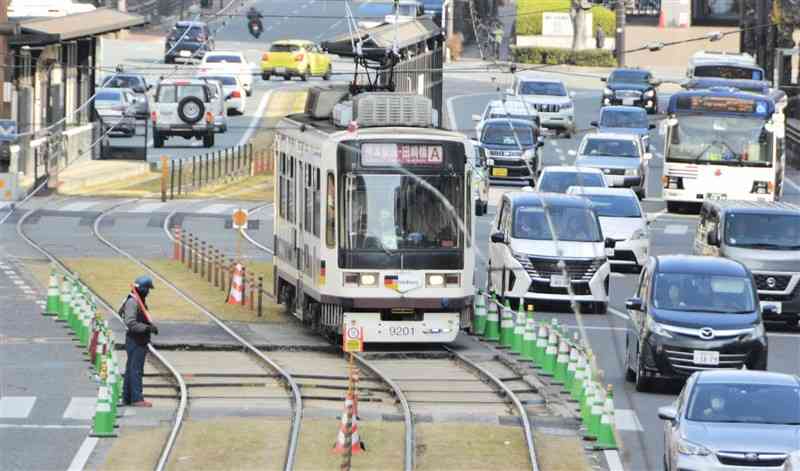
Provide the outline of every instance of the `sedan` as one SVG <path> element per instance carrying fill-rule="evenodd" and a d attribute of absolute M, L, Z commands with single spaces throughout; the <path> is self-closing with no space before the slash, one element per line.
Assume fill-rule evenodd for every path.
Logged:
<path fill-rule="evenodd" d="M 786 467 L 793 452 L 797 453 L 800 430 L 800 382 L 797 376 L 770 372 L 737 370 L 700 371 L 691 376 L 673 405 L 659 408 L 658 415 L 664 422 L 664 469 L 668 471 L 716 471 L 773 470 L 797 469 L 792 466 Z"/>
<path fill-rule="evenodd" d="M 200 72 L 203 74 L 215 74 L 235 75 L 239 80 L 248 97 L 252 94 L 252 84 L 254 69 L 241 52 L 225 51 L 213 51 L 205 54 L 200 65 Z"/>
<path fill-rule="evenodd" d="M 131 74 L 117 73 L 106 78 L 103 83 L 102 88 L 121 88 L 130 89 L 133 93 L 137 100 L 133 107 L 137 119 L 145 119 L 149 118 L 149 99 L 147 94 L 153 85 L 149 85 L 143 75 L 135 74 Z"/>
<path fill-rule="evenodd" d="M 579 147 L 576 166 L 594 167 L 602 170 L 606 177 L 610 187 L 631 187 L 642 200 L 645 196 L 646 166 L 652 155 L 645 152 L 639 137 L 628 134 L 605 133 L 585 135 Z"/>
<path fill-rule="evenodd" d="M 226 104 L 225 107 L 229 115 L 236 114 L 240 115 L 245 113 L 246 109 L 246 93 L 237 77 L 233 75 L 200 75 L 199 78 L 209 80 L 214 80 L 218 81 L 222 84 L 223 92 L 223 98 Z"/>
<path fill-rule="evenodd" d="M 543 168 L 536 184 L 536 189 L 541 192 L 566 193 L 570 187 L 609 187 L 602 172 L 594 168 L 583 168 L 564 166 L 548 166 Z"/>
<path fill-rule="evenodd" d="M 130 89 L 120 88 L 97 88 L 94 100 L 94 106 L 96 111 L 109 135 L 119 135 L 130 137 L 135 136 L 135 106 L 138 102 L 133 93 Z"/>
<path fill-rule="evenodd" d="M 655 129 L 655 125 L 649 122 L 646 111 L 641 108 L 630 106 L 607 106 L 601 108 L 599 121 L 591 121 L 591 125 L 598 128 L 598 132 L 603 133 L 616 133 L 633 134 L 641 137 L 642 146 L 646 151 L 650 152 L 649 133 L 650 130 Z"/>

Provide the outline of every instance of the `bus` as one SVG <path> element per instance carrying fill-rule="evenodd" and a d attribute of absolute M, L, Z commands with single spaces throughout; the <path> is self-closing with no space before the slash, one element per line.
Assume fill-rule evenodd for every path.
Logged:
<path fill-rule="evenodd" d="M 468 163 L 476 150 L 463 134 L 434 128 L 435 112 L 428 97 L 410 94 L 372 92 L 359 94 L 335 106 L 331 119 L 315 119 L 322 113 L 307 113 L 287 116 L 278 123 L 273 146 L 276 174 L 274 220 L 274 287 L 279 303 L 314 330 L 334 339 L 339 337 L 343 325 L 362 327 L 365 343 L 448 343 L 454 341 L 460 329 L 470 326 L 473 307 L 475 265 L 473 175 Z"/>
<path fill-rule="evenodd" d="M 785 160 L 784 149 L 784 111 L 787 101 L 784 92 L 774 92 L 767 96 L 743 92 L 732 88 L 713 88 L 678 92 L 671 97 L 661 132 L 665 134 L 664 167 L 662 179 L 664 196 L 668 211 L 677 211 L 692 203 L 700 203 L 708 199 L 728 199 L 770 201 L 778 200 L 782 195 Z"/>
<path fill-rule="evenodd" d="M 754 57 L 746 53 L 736 53 L 716 51 L 698 51 L 690 58 L 686 74 L 689 80 L 697 78 L 715 78 L 741 80 L 753 80 L 757 81 L 766 80 L 765 70 L 758 66 Z"/>

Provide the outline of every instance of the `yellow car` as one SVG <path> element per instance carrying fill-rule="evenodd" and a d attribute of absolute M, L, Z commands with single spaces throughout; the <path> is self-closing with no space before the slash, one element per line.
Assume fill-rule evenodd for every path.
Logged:
<path fill-rule="evenodd" d="M 332 71 L 331 59 L 318 45 L 311 41 L 303 40 L 280 40 L 272 43 L 269 51 L 262 55 L 261 64 L 262 80 L 270 80 L 271 76 L 282 76 L 288 80 L 295 76 L 299 77 L 304 81 L 313 76 L 319 76 L 326 80 L 330 79 Z"/>

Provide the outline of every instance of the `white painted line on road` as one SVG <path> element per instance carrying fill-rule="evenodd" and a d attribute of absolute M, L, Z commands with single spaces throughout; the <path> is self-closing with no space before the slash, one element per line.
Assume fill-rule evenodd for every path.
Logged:
<path fill-rule="evenodd" d="M 256 111 L 248 127 L 240 140 L 238 144 L 240 146 L 244 145 L 250 138 L 258 125 L 261 118 L 266 108 L 273 91 L 274 90 L 268 90 L 262 98 Z"/>
<path fill-rule="evenodd" d="M 623 327 L 599 326 L 584 326 L 583 328 L 586 330 L 610 331 L 623 331 L 623 332 L 627 330 L 627 328 Z M 565 328 L 570 329 L 578 329 L 577 325 L 564 325 Z"/>
<path fill-rule="evenodd" d="M 670 224 L 672 225 L 667 225 L 664 229 L 664 234 L 675 235 L 685 235 L 688 231 L 688 226 L 682 225 Z"/>
<path fill-rule="evenodd" d="M 50 425 L 28 424 L 18 424 L 0 423 L 0 429 L 89 429 L 91 425 L 70 425 L 56 424 Z"/>
<path fill-rule="evenodd" d="M 97 437 L 87 437 L 84 441 L 70 464 L 67 471 L 82 471 L 91 455 L 99 440 Z"/>
<path fill-rule="evenodd" d="M 784 177 L 784 181 L 790 185 L 795 191 L 800 192 L 800 185 L 799 185 L 792 180 L 787 177 Z"/>
<path fill-rule="evenodd" d="M 624 468 L 620 459 L 619 454 L 617 450 L 604 450 L 604 453 L 608 467 L 609 471 L 624 471 Z"/>
<path fill-rule="evenodd" d="M 643 428 L 634 410 L 628 409 L 615 409 L 615 422 L 617 430 L 626 431 L 632 431 L 636 432 L 643 431 Z"/>
<path fill-rule="evenodd" d="M 166 203 L 159 202 L 157 203 L 144 203 L 134 207 L 128 210 L 127 212 L 134 213 L 147 213 L 156 211 L 162 208 L 168 204 Z"/>
<path fill-rule="evenodd" d="M 606 311 L 620 318 L 627 320 L 630 318 L 627 314 L 620 311 L 612 307 L 608 307 Z"/>
<path fill-rule="evenodd" d="M 23 419 L 28 417 L 36 401 L 36 396 L 6 396 L 1 398 L 0 399 L 0 418 L 15 419 Z"/>
<path fill-rule="evenodd" d="M 96 201 L 80 201 L 78 202 L 74 202 L 58 208 L 58 211 L 69 212 L 76 212 L 83 211 L 100 203 Z"/>
<path fill-rule="evenodd" d="M 232 213 L 236 207 L 234 205 L 226 204 L 213 204 L 197 211 L 198 213 L 207 214 L 215 214 Z"/>
<path fill-rule="evenodd" d="M 94 414 L 97 398 L 95 397 L 72 397 L 70 402 L 63 415 L 64 419 L 84 420 L 88 420 L 92 418 Z"/>

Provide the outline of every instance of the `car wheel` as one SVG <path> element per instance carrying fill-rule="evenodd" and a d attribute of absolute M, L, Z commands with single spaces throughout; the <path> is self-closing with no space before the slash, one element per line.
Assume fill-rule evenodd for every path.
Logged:
<path fill-rule="evenodd" d="M 175 63 L 175 59 L 171 57 L 165 57 L 164 59 L 164 63 L 167 64 L 173 64 Z"/>
<path fill-rule="evenodd" d="M 246 89 L 245 92 L 246 96 L 250 97 L 251 95 L 252 97 L 252 88 L 248 89 Z"/>
<path fill-rule="evenodd" d="M 644 200 L 646 197 L 646 192 L 644 187 L 638 188 L 635 192 L 639 200 Z"/>
<path fill-rule="evenodd" d="M 666 205 L 667 207 L 667 212 L 672 213 L 676 213 L 680 212 L 683 207 L 682 203 L 678 202 L 671 201 L 667 201 Z"/>
<path fill-rule="evenodd" d="M 267 81 L 269 81 L 271 79 L 271 75 L 266 73 L 262 73 L 262 80 Z"/>
<path fill-rule="evenodd" d="M 635 389 L 639 392 L 645 392 L 649 391 L 650 387 L 650 381 L 647 377 L 644 368 L 643 362 L 640 355 L 637 355 L 637 365 L 635 381 Z"/>
<path fill-rule="evenodd" d="M 607 314 L 608 304 L 605 302 L 595 302 L 593 306 L 593 310 L 595 314 L 599 314 L 603 315 Z"/>
<path fill-rule="evenodd" d="M 327 70 L 325 74 L 322 76 L 323 80 L 330 80 L 330 79 L 332 75 L 332 65 L 329 65 Z"/>
<path fill-rule="evenodd" d="M 625 380 L 628 382 L 634 382 L 636 377 L 636 372 L 631 368 L 630 361 L 630 348 L 629 344 L 630 340 L 629 338 L 629 334 L 626 333 L 626 345 L 624 366 L 625 370 Z"/>
<path fill-rule="evenodd" d="M 153 146 L 156 148 L 162 148 L 164 144 L 164 138 L 161 134 L 156 131 L 153 131 Z"/>
<path fill-rule="evenodd" d="M 300 77 L 302 81 L 307 81 L 311 75 L 311 72 L 310 67 L 306 69 L 304 73 L 302 73 Z"/>
<path fill-rule="evenodd" d="M 203 138 L 203 143 L 204 147 L 209 148 L 213 146 L 214 144 L 214 137 L 213 133 L 209 133 L 211 134 L 204 135 Z"/>

